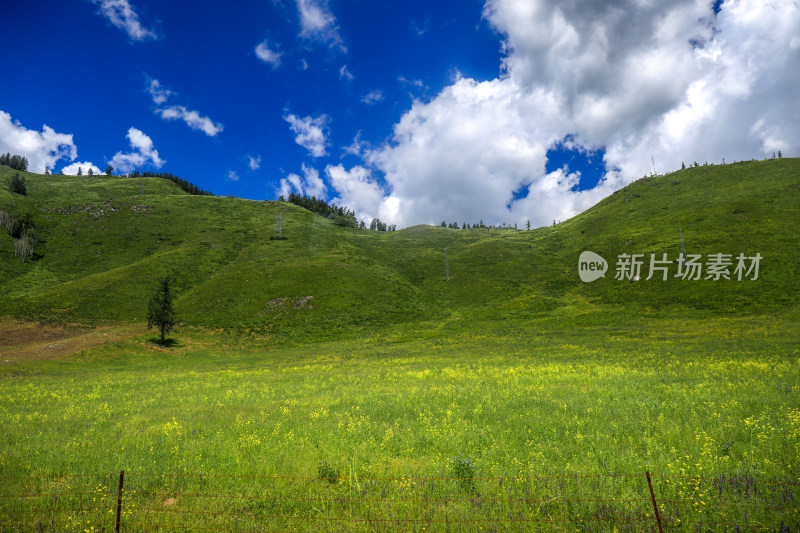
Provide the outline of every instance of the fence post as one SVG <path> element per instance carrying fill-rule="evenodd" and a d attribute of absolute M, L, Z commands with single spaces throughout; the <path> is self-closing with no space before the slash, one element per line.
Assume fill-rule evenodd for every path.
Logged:
<path fill-rule="evenodd" d="M 651 478 L 649 471 L 646 471 L 646 476 L 651 496 L 653 506 L 658 527 L 659 533 L 663 533 L 659 512 L 656 501 L 652 485 Z"/>
<path fill-rule="evenodd" d="M 118 494 L 116 514 L 116 518 L 115 533 L 119 533 L 120 529 L 121 512 L 122 504 L 123 483 L 124 477 L 124 470 L 121 470 L 119 474 L 119 481 Z"/>

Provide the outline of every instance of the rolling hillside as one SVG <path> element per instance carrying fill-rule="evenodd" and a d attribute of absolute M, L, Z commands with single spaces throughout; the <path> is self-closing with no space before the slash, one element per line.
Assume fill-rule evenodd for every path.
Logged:
<path fill-rule="evenodd" d="M 172 272 L 177 282 L 179 319 L 186 325 L 254 332 L 282 338 L 326 338 L 403 323 L 434 322 L 439 326 L 461 330 L 477 322 L 523 321 L 536 317 L 559 317 L 586 322 L 608 319 L 609 315 L 797 314 L 800 267 L 800 159 L 784 159 L 692 168 L 666 175 L 638 180 L 583 213 L 556 226 L 529 231 L 473 229 L 464 231 L 419 225 L 389 234 L 343 227 L 288 203 L 247 201 L 235 198 L 190 196 L 166 180 L 146 178 L 48 176 L 26 173 L 28 196 L 8 192 L 13 169 L 0 167 L 0 209 L 17 217 L 30 213 L 41 238 L 35 259 L 23 261 L 13 255 L 13 240 L 3 231 L 0 237 L 0 315 L 19 319 L 82 324 L 142 322 L 157 277 Z M 687 253 L 707 254 L 762 255 L 758 280 L 646 280 L 650 252 L 675 260 L 680 250 L 679 227 L 683 232 Z M 595 251 L 610 263 L 605 278 L 585 285 L 577 276 L 578 257 L 583 250 Z M 641 282 L 614 280 L 616 258 L 621 253 L 646 253 Z M 272 240 L 281 213 L 285 241 Z M 443 280 L 444 247 L 448 252 L 450 280 Z"/>

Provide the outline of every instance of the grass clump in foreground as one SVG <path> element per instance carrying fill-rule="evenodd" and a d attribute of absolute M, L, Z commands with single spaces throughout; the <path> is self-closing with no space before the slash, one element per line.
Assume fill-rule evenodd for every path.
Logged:
<path fill-rule="evenodd" d="M 714 524 L 744 524 L 748 528 L 800 527 L 797 484 L 800 479 L 800 354 L 797 321 L 768 318 L 630 319 L 572 329 L 576 317 L 530 322 L 508 333 L 509 324 L 481 323 L 481 335 L 469 332 L 437 337 L 441 324 L 427 324 L 428 334 L 402 341 L 403 329 L 355 341 L 277 348 L 258 340 L 184 329 L 179 348 L 154 348 L 144 337 L 107 345 L 64 360 L 25 362 L 3 368 L 0 420 L 3 429 L 0 476 L 93 475 L 84 477 L 4 478 L 0 510 L 4 523 L 22 523 L 30 531 L 38 519 L 54 521 L 57 531 L 112 528 L 118 471 L 126 471 L 123 525 L 135 531 L 169 526 L 306 531 L 540 530 L 643 531 L 655 524 L 644 472 L 650 470 L 666 531 L 731 530 Z M 20 494 L 67 494 L 23 499 Z"/>

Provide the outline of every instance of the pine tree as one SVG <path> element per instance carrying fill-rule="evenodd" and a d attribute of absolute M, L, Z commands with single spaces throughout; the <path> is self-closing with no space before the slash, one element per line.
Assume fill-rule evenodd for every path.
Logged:
<path fill-rule="evenodd" d="M 18 173 L 15 173 L 11 180 L 10 187 L 11 192 L 23 195 L 27 194 L 26 186 L 25 182 L 25 178 L 20 176 Z"/>
<path fill-rule="evenodd" d="M 171 331 L 174 327 L 176 322 L 176 318 L 172 302 L 172 296 L 170 287 L 171 279 L 168 275 L 160 281 L 158 288 L 149 303 L 148 312 L 148 328 L 155 326 L 160 330 L 160 344 L 165 344 L 165 335 Z"/>
<path fill-rule="evenodd" d="M 526 225 L 527 230 L 530 230 L 531 228 L 531 223 L 529 219 L 528 218 Z"/>
<path fill-rule="evenodd" d="M 106 169 L 105 168 L 105 173 L 107 176 L 111 176 L 113 172 L 113 167 L 109 165 L 108 165 Z"/>
<path fill-rule="evenodd" d="M 93 169 L 90 167 L 88 170 L 88 176 L 93 176 L 94 172 L 93 174 Z"/>
<path fill-rule="evenodd" d="M 0 155 L 0 165 L 8 166 L 16 170 L 23 171 L 27 171 L 28 165 L 28 161 L 25 157 L 15 154 L 8 153 Z"/>
<path fill-rule="evenodd" d="M 28 160 L 24 157 L 16 154 L 13 155 L 7 154 L 8 158 L 8 162 L 7 165 L 16 170 L 23 171 L 27 171 L 28 164 Z"/>
<path fill-rule="evenodd" d="M 83 167 L 78 167 L 77 177 L 78 176 L 82 176 L 83 173 L 82 168 Z"/>

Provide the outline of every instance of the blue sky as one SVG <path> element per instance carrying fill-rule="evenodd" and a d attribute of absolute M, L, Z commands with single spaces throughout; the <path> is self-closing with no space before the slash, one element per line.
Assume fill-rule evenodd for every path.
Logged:
<path fill-rule="evenodd" d="M 797 78 L 800 20 L 797 6 L 788 0 L 767 7 L 744 1 L 684 1 L 664 6 L 622 2 L 557 2 L 538 0 L 381 1 L 355 0 L 256 0 L 231 3 L 130 0 L 41 1 L 5 5 L 0 55 L 5 74 L 0 93 L 0 150 L 29 156 L 33 170 L 45 164 L 70 173 L 80 165 L 172 172 L 218 194 L 265 200 L 293 190 L 350 206 L 367 220 L 377 216 L 400 226 L 445 220 L 544 224 L 576 214 L 630 181 L 652 171 L 652 156 L 659 172 L 679 168 L 681 162 L 751 159 L 781 148 L 788 155 L 798 147 Z"/>
<path fill-rule="evenodd" d="M 458 11 L 451 5 L 420 1 L 386 2 L 354 1 L 337 3 L 333 28 L 340 42 L 323 35 L 300 36 L 303 28 L 296 3 L 254 0 L 221 9 L 218 2 L 171 2 L 131 1 L 140 24 L 156 36 L 136 40 L 101 14 L 100 5 L 86 1 L 15 2 L 5 9 L 9 32 L 4 34 L 1 59 L 8 72 L 33 83 L 3 84 L 0 108 L 25 125 L 37 127 L 43 124 L 74 134 L 79 159 L 103 168 L 117 151 L 128 151 L 127 130 L 133 126 L 149 136 L 164 163 L 159 170 L 150 162 L 139 169 L 175 173 L 219 194 L 258 199 L 274 198 L 281 177 L 300 170 L 302 163 L 321 165 L 342 162 L 343 150 L 360 133 L 360 140 L 380 145 L 415 98 L 432 98 L 459 73 L 480 79 L 492 79 L 499 74 L 501 38 L 481 17 L 481 2 L 467 0 Z M 177 120 L 166 121 L 153 111 L 158 107 L 147 92 L 152 79 L 173 93 L 165 103 L 195 110 L 223 128 L 211 137 Z M 284 117 L 292 113 L 300 118 L 326 116 L 326 157 L 313 158 L 297 143 Z M 281 56 L 277 67 L 259 60 L 254 48 L 264 42 Z M 249 157 L 260 158 L 260 168 L 251 170 Z M 229 172 L 235 172 L 239 180 L 230 181 Z M 61 159 L 58 169 L 70 162 Z"/>

